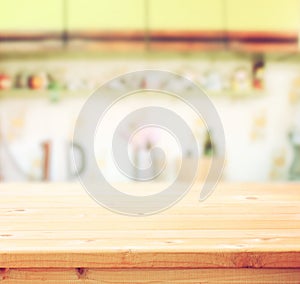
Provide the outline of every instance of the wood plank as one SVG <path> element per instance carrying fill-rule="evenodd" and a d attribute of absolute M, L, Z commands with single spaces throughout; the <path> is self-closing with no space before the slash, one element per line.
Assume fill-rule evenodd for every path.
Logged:
<path fill-rule="evenodd" d="M 209 284 L 213 283 L 222 284 L 222 283 L 231 284 L 257 283 L 262 284 L 298 284 L 300 277 L 300 269 L 240 269 L 236 270 L 230 269 L 180 269 L 176 270 L 168 269 L 129 270 L 123 269 L 124 270 L 113 269 L 107 270 L 103 269 L 83 268 L 71 269 L 68 268 L 64 269 L 11 269 L 3 271 L 0 275 L 1 284 L 23 284 L 42 283 L 55 284 L 59 282 L 60 284 L 83 283 L 123 283 L 129 283 L 133 284 L 146 283 L 192 283 L 196 284 L 203 283 Z"/>
<path fill-rule="evenodd" d="M 260 241 L 273 241 L 277 239 L 295 239 L 299 237 L 300 233 L 299 229 L 280 230 L 276 229 L 265 230 L 263 231 L 255 229 L 249 230 L 203 230 L 205 229 L 197 230 L 135 230 L 134 233 L 130 230 L 118 230 L 117 228 L 110 230 L 73 230 L 48 230 L 45 227 L 45 230 L 22 230 L 0 231 L 0 236 L 1 240 L 8 240 L 12 239 L 17 240 L 55 239 L 66 240 L 78 240 L 101 239 L 127 239 L 129 240 L 141 238 L 154 239 L 175 239 L 184 240 L 188 239 L 192 240 L 194 239 L 199 240 L 215 238 L 224 240 L 233 238 L 250 239 L 257 242 Z"/>
<path fill-rule="evenodd" d="M 253 239 L 231 238 L 224 239 L 216 238 L 203 239 L 201 238 L 197 239 L 157 238 L 153 239 L 145 237 L 142 239 L 117 239 L 105 238 L 95 239 L 91 238 L 82 240 L 72 239 L 63 240 L 59 239 L 49 239 L 43 240 L 39 239 L 29 240 L 1 240 L 1 244 L 0 253 L 7 254 L 23 252 L 38 251 L 54 251 L 61 254 L 72 252 L 84 252 L 103 251 L 112 254 L 124 250 L 141 254 L 145 252 L 184 252 L 188 253 L 201 252 L 209 252 L 213 254 L 220 251 L 230 254 L 231 253 L 247 251 L 248 252 L 256 252 L 262 255 L 272 252 L 282 252 L 291 251 L 300 254 L 300 238 L 281 239 L 271 238 L 267 241 L 263 239 Z M 148 248 L 144 245 L 147 244 Z"/>
<path fill-rule="evenodd" d="M 43 249 L 30 250 L 21 252 L 12 251 L 1 254 L 0 262 L 0 266 L 6 268 L 63 268 L 70 267 L 74 268 L 79 267 L 110 268 L 172 268 L 176 269 L 183 268 L 275 268 L 300 268 L 300 257 L 298 252 L 289 251 L 283 252 L 249 252 L 241 250 L 240 252 L 225 251 L 223 252 L 221 248 L 213 252 L 199 252 L 195 251 L 177 252 L 170 251 L 140 252 L 139 251 L 120 247 L 114 251 L 106 251 L 102 248 L 94 249 L 89 251 L 83 247 L 81 251 L 72 248 L 68 251 L 65 247 L 64 251 L 59 251 Z"/>
<path fill-rule="evenodd" d="M 79 184 L 0 184 L 0 267 L 8 268 L 61 267 L 134 268 L 197 268 L 204 267 L 215 268 L 219 267 L 300 268 L 300 203 L 299 184 L 253 184 L 249 183 L 229 184 L 219 184 L 215 192 L 204 202 L 198 201 L 201 184 L 196 184 L 184 198 L 169 210 L 147 217 L 132 217 L 115 214 L 96 203 Z M 140 192 L 140 184 L 122 184 L 127 191 Z M 154 184 L 143 189 L 151 191 Z M 165 187 L 164 183 L 155 186 Z"/>
<path fill-rule="evenodd" d="M 297 210 L 299 205 L 296 203 L 290 205 L 281 203 L 274 202 L 271 204 L 264 204 L 264 205 L 256 203 L 251 206 L 250 211 L 248 206 L 242 206 L 236 203 L 227 203 L 227 206 L 222 206 L 217 204 L 199 203 L 192 207 L 179 201 L 175 206 L 170 208 L 166 211 L 159 214 L 165 215 L 174 213 L 175 214 L 183 214 L 187 215 L 200 214 L 204 214 L 209 215 L 218 213 L 219 215 L 228 214 L 236 214 L 245 215 L 253 213 L 266 215 L 271 214 L 281 214 L 285 215 L 292 214 Z M 61 214 L 65 216 L 76 214 L 86 214 L 86 216 L 95 215 L 111 215 L 110 211 L 95 203 L 91 204 L 85 204 L 79 208 L 73 208 L 68 202 L 64 208 L 63 203 L 53 202 L 51 208 L 47 208 L 47 214 L 45 210 L 46 203 L 41 200 L 41 204 L 36 204 L 36 202 L 26 202 L 26 204 L 19 202 L 15 202 L 14 207 L 10 207 L 8 203 L 0 209 L 0 216 L 13 216 L 17 215 L 21 216 L 27 214 L 31 214 L 33 218 L 36 214 L 42 216 L 46 214 L 51 215 L 53 216 Z"/>

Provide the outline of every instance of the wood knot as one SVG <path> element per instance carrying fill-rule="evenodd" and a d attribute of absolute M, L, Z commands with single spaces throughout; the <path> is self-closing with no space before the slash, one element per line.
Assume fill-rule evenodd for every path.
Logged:
<path fill-rule="evenodd" d="M 0 280 L 3 280 L 7 278 L 7 274 L 9 270 L 9 268 L 0 268 Z"/>
<path fill-rule="evenodd" d="M 8 234 L 1 234 L 0 237 L 12 237 L 14 235 Z"/>
<path fill-rule="evenodd" d="M 258 198 L 254 196 L 249 196 L 245 198 L 248 200 L 257 200 Z"/>
<path fill-rule="evenodd" d="M 79 279 L 80 279 L 84 278 L 87 270 L 84 268 L 76 268 L 76 273 Z"/>

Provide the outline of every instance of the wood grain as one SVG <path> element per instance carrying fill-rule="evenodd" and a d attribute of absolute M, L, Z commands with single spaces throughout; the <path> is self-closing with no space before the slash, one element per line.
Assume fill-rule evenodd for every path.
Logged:
<path fill-rule="evenodd" d="M 46 283 L 79 283 L 144 283 L 247 283 L 269 283 L 300 283 L 300 187 L 298 183 L 266 184 L 239 183 L 235 184 L 219 184 L 214 193 L 204 202 L 197 201 L 202 184 L 196 184 L 187 195 L 170 209 L 155 215 L 144 217 L 132 217 L 115 214 L 97 204 L 79 184 L 52 184 L 38 183 L 34 184 L 0 184 L 0 268 L 0 283 L 37 283 L 42 280 Z M 121 184 L 127 191 L 138 192 L 142 189 L 139 184 Z M 157 184 L 149 186 L 142 185 L 145 192 L 151 192 L 153 186 L 164 188 L 165 184 Z"/>
<path fill-rule="evenodd" d="M 300 269 L 264 269 L 260 270 L 252 269 L 181 269 L 174 270 L 170 269 L 149 269 L 145 270 L 127 269 L 82 269 L 84 268 L 70 269 L 67 268 L 63 269 L 15 269 L 3 270 L 0 274 L 0 281 L 4 284 L 19 284 L 44 283 L 50 284 L 83 283 L 132 283 L 130 284 L 146 283 L 150 284 L 157 283 L 191 283 L 196 284 L 203 283 L 207 284 L 214 283 L 222 284 L 241 283 L 278 284 L 299 284 L 300 274 Z"/>

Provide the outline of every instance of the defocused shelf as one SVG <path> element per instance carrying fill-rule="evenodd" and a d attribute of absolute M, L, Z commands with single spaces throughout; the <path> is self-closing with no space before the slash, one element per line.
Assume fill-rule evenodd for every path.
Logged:
<path fill-rule="evenodd" d="M 28 99 L 26 98 L 31 99 L 46 98 L 52 100 L 58 100 L 62 98 L 81 97 L 85 97 L 89 96 L 92 92 L 91 90 L 75 90 L 77 91 L 71 90 L 41 90 L 19 89 L 12 89 L 10 90 L 1 90 L 0 93 L 0 99 L 23 99 L 21 98 Z"/>
<path fill-rule="evenodd" d="M 266 94 L 267 93 L 263 90 L 258 90 L 252 89 L 254 90 L 249 89 L 251 90 L 239 91 L 230 90 L 216 91 L 207 91 L 205 92 L 209 95 L 208 96 L 216 98 L 221 98 L 238 99 L 236 100 L 243 99 L 252 99 L 264 97 Z"/>
<path fill-rule="evenodd" d="M 0 90 L 0 99 L 48 99 L 54 101 L 66 98 L 81 98 L 79 97 L 85 98 L 91 95 L 94 92 L 91 90 L 41 90 L 19 89 L 12 89 L 8 90 Z M 238 100 L 243 99 L 251 99 L 260 98 L 265 96 L 266 92 L 259 90 L 255 90 L 235 91 L 231 90 L 217 91 L 209 91 L 209 90 L 205 93 L 210 97 L 217 98 L 230 99 L 234 99 Z"/>

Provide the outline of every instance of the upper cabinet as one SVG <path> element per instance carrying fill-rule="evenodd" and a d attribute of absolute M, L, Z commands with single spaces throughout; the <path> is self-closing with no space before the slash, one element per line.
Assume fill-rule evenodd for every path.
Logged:
<path fill-rule="evenodd" d="M 242 51 L 260 52 L 281 51 L 299 51 L 299 43 L 298 36 L 300 32 L 300 0 L 50 0 L 1 0 L 0 19 L 0 50 L 9 50 L 19 48 L 24 51 L 23 46 L 14 44 L 13 40 L 28 42 L 34 40 L 30 47 L 35 48 L 39 45 L 43 51 L 46 45 L 52 48 L 54 41 L 46 41 L 50 39 L 56 39 L 55 43 L 57 47 L 80 48 L 102 50 L 167 50 L 188 51 L 232 49 Z M 37 44 L 36 40 L 45 40 L 42 44 Z"/>
<path fill-rule="evenodd" d="M 16 0 L 1 0 L 0 19 L 0 33 L 13 33 L 15 34 L 27 32 L 61 32 L 63 28 L 63 9 L 61 0 L 42 1 L 40 0 L 28 0 L 24 1 Z"/>
<path fill-rule="evenodd" d="M 70 31 L 99 31 L 97 32 L 106 31 L 140 31 L 144 30 L 145 8 L 143 0 L 109 0 L 105 1 L 93 0 L 68 0 L 68 7 L 67 26 Z"/>
<path fill-rule="evenodd" d="M 224 0 L 175 0 L 149 0 L 149 26 L 150 30 L 165 31 L 198 31 L 223 30 L 224 26 Z"/>
<path fill-rule="evenodd" d="M 249 1 L 233 0 L 226 0 L 226 28 L 230 31 L 241 31 L 245 32 L 249 31 L 254 32 L 299 32 L 300 28 L 300 0 L 253 0 Z"/>
<path fill-rule="evenodd" d="M 226 0 L 226 26 L 228 42 L 228 48 L 234 50 L 256 52 L 295 52 L 299 50 L 299 44 L 298 37 L 300 29 L 300 0 L 253 0 L 249 1 L 233 0 Z"/>
<path fill-rule="evenodd" d="M 118 50 L 124 51 L 131 50 L 145 50 L 145 1 L 141 0 L 105 0 L 101 1 L 97 0 L 69 0 L 67 8 L 67 25 L 69 44 L 70 49 L 80 49 L 113 51 Z"/>
<path fill-rule="evenodd" d="M 175 0 L 148 0 L 148 17 L 147 26 L 149 33 L 149 43 L 150 49 L 161 50 L 200 50 L 207 49 L 209 50 L 222 48 L 223 44 L 224 16 L 224 0 Z"/>

